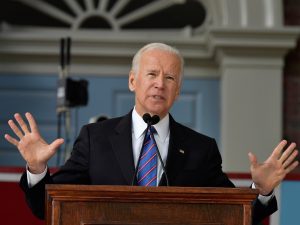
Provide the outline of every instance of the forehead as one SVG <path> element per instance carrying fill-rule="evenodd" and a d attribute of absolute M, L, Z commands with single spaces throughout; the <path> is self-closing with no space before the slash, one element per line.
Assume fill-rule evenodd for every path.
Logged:
<path fill-rule="evenodd" d="M 181 67 L 180 69 L 181 63 L 179 57 L 174 53 L 165 50 L 155 49 L 150 49 L 152 50 L 148 50 L 141 55 L 140 67 L 146 69 L 159 69 L 168 70 L 164 72 L 172 72 L 178 74 L 180 74 Z"/>

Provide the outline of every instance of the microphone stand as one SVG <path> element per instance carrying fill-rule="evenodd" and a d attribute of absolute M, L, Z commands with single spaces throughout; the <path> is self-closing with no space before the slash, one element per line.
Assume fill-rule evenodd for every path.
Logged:
<path fill-rule="evenodd" d="M 63 105 L 59 105 L 56 110 L 57 112 L 57 134 L 58 138 L 60 138 L 61 132 L 62 118 L 64 118 L 64 122 L 65 140 L 65 145 L 63 150 L 62 151 L 60 146 L 57 154 L 57 163 L 56 161 L 57 166 L 59 166 L 61 162 L 65 162 L 65 161 L 68 157 L 70 155 L 70 151 L 71 145 L 70 147 L 71 125 L 71 114 L 70 109 L 67 104 L 65 99 L 63 101 Z M 63 98 L 67 98 L 66 97 L 66 84 L 69 73 L 70 64 L 71 58 L 70 49 L 71 51 L 71 39 L 72 38 L 69 37 L 65 38 L 61 38 L 60 43 L 60 63 L 59 80 L 61 80 L 65 83 L 63 88 Z"/>
<path fill-rule="evenodd" d="M 158 147 L 156 148 L 158 156 L 158 157 L 162 167 L 163 171 L 165 175 L 166 181 L 166 186 L 169 186 L 169 182 L 167 174 L 164 163 L 163 161 L 159 150 Z M 152 132 L 150 132 L 151 137 L 154 141 L 156 145 L 157 146 L 156 140 L 155 141 L 154 136 Z M 150 126 L 149 127 L 150 129 Z"/>

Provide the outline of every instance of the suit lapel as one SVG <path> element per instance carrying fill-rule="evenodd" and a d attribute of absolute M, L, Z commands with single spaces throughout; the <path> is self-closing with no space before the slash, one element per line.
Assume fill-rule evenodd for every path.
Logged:
<path fill-rule="evenodd" d="M 115 134 L 110 137 L 110 141 L 117 160 L 119 164 L 124 177 L 128 185 L 131 185 L 134 174 L 135 169 L 134 165 L 132 145 L 132 110 L 130 113 L 123 117 L 115 129 Z M 172 184 L 179 172 L 183 170 L 188 152 L 187 153 L 183 146 L 184 140 L 184 136 L 185 134 L 181 132 L 180 125 L 170 116 L 170 139 L 169 143 L 168 154 L 166 164 L 166 169 L 170 185 L 172 186 Z M 166 185 L 165 179 L 161 179 L 160 185 Z"/>
<path fill-rule="evenodd" d="M 170 114 L 170 137 L 168 153 L 167 159 L 166 166 L 167 173 L 170 185 L 174 185 L 172 184 L 179 172 L 184 168 L 186 159 L 187 152 L 186 151 L 183 147 L 184 139 L 184 135 L 186 134 L 179 132 L 181 131 L 180 126 L 172 117 Z M 161 182 L 162 186 L 166 182 Z"/>
<path fill-rule="evenodd" d="M 129 185 L 131 184 L 134 173 L 135 168 L 134 167 L 133 153 L 132 146 L 132 119 L 131 114 L 132 116 L 132 110 L 131 112 L 121 119 L 121 120 L 117 126 L 116 125 L 115 131 L 116 131 L 114 135 L 110 137 L 111 144 L 117 160 L 119 164 L 124 177 L 127 182 L 128 186 Z"/>

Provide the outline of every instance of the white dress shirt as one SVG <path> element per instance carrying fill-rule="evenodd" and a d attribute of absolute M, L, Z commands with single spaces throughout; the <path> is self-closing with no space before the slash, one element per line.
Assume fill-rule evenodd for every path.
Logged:
<path fill-rule="evenodd" d="M 132 140 L 133 152 L 135 167 L 136 168 L 139 156 L 141 151 L 144 138 L 147 126 L 142 117 L 136 112 L 135 108 L 133 109 L 132 118 Z M 162 159 L 165 166 L 168 153 L 169 140 L 170 136 L 169 123 L 169 114 L 168 114 L 163 118 L 161 118 L 159 122 L 157 124 L 153 125 L 157 131 L 154 135 L 155 140 Z M 159 183 L 161 178 L 164 171 L 160 161 L 158 157 L 157 172 L 157 186 Z"/>

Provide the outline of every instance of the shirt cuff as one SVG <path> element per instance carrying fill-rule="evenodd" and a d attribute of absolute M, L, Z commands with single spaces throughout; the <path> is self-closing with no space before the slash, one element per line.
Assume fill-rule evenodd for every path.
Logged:
<path fill-rule="evenodd" d="M 260 194 L 258 195 L 258 199 L 264 206 L 268 205 L 269 201 L 273 198 L 275 194 L 274 195 L 274 191 L 272 191 L 272 193 L 270 195 L 266 196 Z M 254 183 L 252 183 L 251 188 L 254 189 L 256 188 Z"/>
<path fill-rule="evenodd" d="M 42 180 L 45 176 L 47 172 L 48 167 L 46 166 L 45 170 L 40 174 L 35 174 L 31 173 L 28 169 L 28 167 L 26 164 L 27 180 L 29 188 L 33 187 L 35 185 Z"/>

